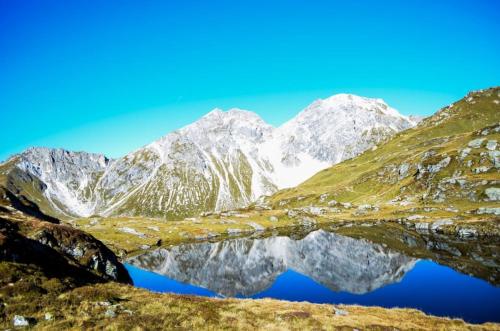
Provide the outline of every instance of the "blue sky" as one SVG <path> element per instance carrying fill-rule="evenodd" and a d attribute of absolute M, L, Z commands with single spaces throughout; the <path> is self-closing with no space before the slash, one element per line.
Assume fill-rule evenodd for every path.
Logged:
<path fill-rule="evenodd" d="M 342 92 L 381 98 L 404 114 L 428 114 L 461 97 L 470 90 L 499 85 L 500 71 L 500 1 L 423 0 L 416 1 L 316 1 L 312 0 L 198 1 L 60 1 L 0 0 L 0 110 L 2 127 L 0 133 L 0 160 L 31 146 L 46 146 L 105 153 L 112 157 L 120 156 L 196 119 L 215 107 L 239 107 L 255 111 L 271 124 L 278 125 L 289 119 L 315 99 Z"/>

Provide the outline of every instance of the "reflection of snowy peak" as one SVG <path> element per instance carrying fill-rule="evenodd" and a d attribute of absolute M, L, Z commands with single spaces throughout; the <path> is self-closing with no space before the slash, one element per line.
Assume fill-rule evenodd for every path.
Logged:
<path fill-rule="evenodd" d="M 240 294 L 248 296 L 262 291 L 271 286 L 277 277 L 288 269 L 292 269 L 335 291 L 345 291 L 359 294 L 369 292 L 385 285 L 399 281 L 405 273 L 412 269 L 416 260 L 368 242 L 354 239 L 319 230 L 311 233 L 301 240 L 293 240 L 287 237 L 274 237 L 263 239 L 237 239 L 214 243 L 189 244 L 166 249 L 162 249 L 131 259 L 130 263 L 177 280 L 206 288 L 223 295 L 232 296 Z"/>
<path fill-rule="evenodd" d="M 262 195 L 270 194 L 282 188 L 295 186 L 317 172 L 333 164 L 357 155 L 396 132 L 413 126 L 414 122 L 386 105 L 382 100 L 364 98 L 352 95 L 340 94 L 324 100 L 317 100 L 291 120 L 278 128 L 273 128 L 252 112 L 236 109 L 225 112 L 219 109 L 215 109 L 197 121 L 119 159 L 109 163 L 103 156 L 91 154 L 66 152 L 61 150 L 31 149 L 32 160 L 17 156 L 0 166 L 0 172 L 12 176 L 19 175 L 11 166 L 22 170 L 26 175 L 36 177 L 43 185 L 31 193 L 46 212 L 60 216 L 119 215 L 136 215 L 170 217 L 190 216 L 205 211 L 230 209 L 248 204 Z M 70 155 L 65 157 L 50 157 L 49 154 Z"/>

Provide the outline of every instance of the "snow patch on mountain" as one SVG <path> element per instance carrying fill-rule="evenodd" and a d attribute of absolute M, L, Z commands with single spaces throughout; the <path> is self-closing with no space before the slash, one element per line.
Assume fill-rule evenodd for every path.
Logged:
<path fill-rule="evenodd" d="M 31 148 L 27 150 L 19 155 L 19 160 L 16 164 L 17 168 L 38 178 L 44 184 L 40 189 L 42 194 L 52 205 L 54 209 L 63 214 L 69 216 L 82 216 L 86 217 L 92 215 L 95 204 L 95 200 L 93 188 L 99 177 L 110 163 L 109 159 L 102 155 L 82 152 L 72 152 L 61 149 L 42 148 Z"/>
<path fill-rule="evenodd" d="M 401 115 L 382 100 L 366 98 L 348 94 L 339 94 L 325 99 L 315 101 L 291 120 L 277 128 L 265 123 L 256 113 L 236 108 L 225 111 L 216 108 L 195 122 L 171 133 L 148 145 L 112 162 L 101 155 L 45 149 L 33 149 L 21 154 L 17 167 L 41 180 L 45 186 L 42 191 L 52 208 L 68 216 L 113 215 L 186 216 L 204 211 L 230 209 L 246 205 L 263 195 L 269 195 L 280 189 L 295 186 L 321 170 L 359 154 L 386 139 L 397 132 L 411 127 L 417 124 L 413 120 Z"/>

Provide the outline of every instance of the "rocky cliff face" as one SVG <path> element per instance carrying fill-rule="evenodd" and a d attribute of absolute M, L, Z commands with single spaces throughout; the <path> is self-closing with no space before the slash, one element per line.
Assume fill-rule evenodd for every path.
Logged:
<path fill-rule="evenodd" d="M 31 213 L 21 212 L 0 196 L 0 261 L 35 266 L 43 271 L 46 276 L 67 277 L 73 277 L 77 283 L 96 282 L 108 280 L 131 283 L 128 273 L 112 251 L 99 241 L 90 235 L 66 225 L 59 224 L 59 220 L 48 217 L 41 217 L 39 209 Z"/>
<path fill-rule="evenodd" d="M 97 190 L 104 193 L 102 201 L 111 201 L 111 208 L 104 209 L 104 213 L 113 213 L 139 215 L 182 215 L 186 216 L 209 210 L 220 210 L 247 204 L 262 194 L 276 190 L 276 186 L 270 181 L 268 164 L 259 155 L 258 146 L 272 134 L 272 127 L 263 122 L 258 116 L 250 112 L 234 109 L 227 112 L 214 110 L 193 124 L 174 132 L 116 162 L 110 167 Z"/>
<path fill-rule="evenodd" d="M 61 149 L 37 148 L 31 148 L 20 154 L 16 155 L 0 166 L 0 183 L 13 194 L 33 202 L 49 213 L 56 216 L 90 216 L 95 210 L 98 199 L 96 195 L 96 185 L 111 161 L 102 155 L 82 152 L 72 152 Z"/>
<path fill-rule="evenodd" d="M 189 244 L 166 249 L 162 249 L 131 259 L 129 262 L 139 267 L 162 274 L 174 279 L 203 287 L 225 296 L 234 296 L 239 294 L 247 296 L 261 292 L 272 285 L 277 277 L 288 269 L 292 269 L 333 290 L 360 294 L 372 291 L 385 285 L 399 281 L 405 273 L 412 269 L 416 260 L 369 242 L 350 238 L 319 230 L 311 233 L 301 240 L 296 240 L 286 237 L 274 237 L 263 239 L 237 239 L 214 243 Z"/>
<path fill-rule="evenodd" d="M 249 204 L 260 196 L 271 194 L 279 189 L 296 185 L 322 169 L 359 154 L 397 132 L 413 126 L 416 122 L 401 115 L 381 100 L 342 94 L 316 101 L 289 122 L 278 128 L 270 126 L 254 113 L 238 109 L 232 109 L 226 112 L 216 109 L 206 115 L 199 120 L 117 160 L 111 161 L 100 155 L 39 148 L 34 148 L 13 157 L 0 166 L 0 178 L 13 194 L 21 195 L 37 204 L 47 213 L 62 217 L 101 215 L 139 215 L 165 217 L 184 217 L 207 211 L 231 209 Z"/>

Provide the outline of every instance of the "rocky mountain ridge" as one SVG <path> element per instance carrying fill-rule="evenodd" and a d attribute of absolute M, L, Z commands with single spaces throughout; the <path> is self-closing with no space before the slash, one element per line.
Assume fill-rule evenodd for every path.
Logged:
<path fill-rule="evenodd" d="M 15 195 L 22 196 L 36 204 L 46 213 L 58 217 L 86 217 L 94 215 L 108 216 L 113 215 L 167 217 L 185 217 L 207 211 L 231 209 L 247 205 L 263 195 L 269 195 L 280 189 L 297 185 L 318 171 L 359 154 L 400 131 L 414 126 L 416 122 L 400 114 L 379 99 L 372 99 L 344 94 L 339 94 L 323 100 L 317 100 L 291 120 L 275 129 L 254 113 L 238 109 L 226 111 L 215 109 L 194 123 L 171 133 L 150 144 L 116 160 L 110 160 L 102 155 L 43 148 L 32 148 L 11 158 L 0 166 L 0 184 Z"/>

